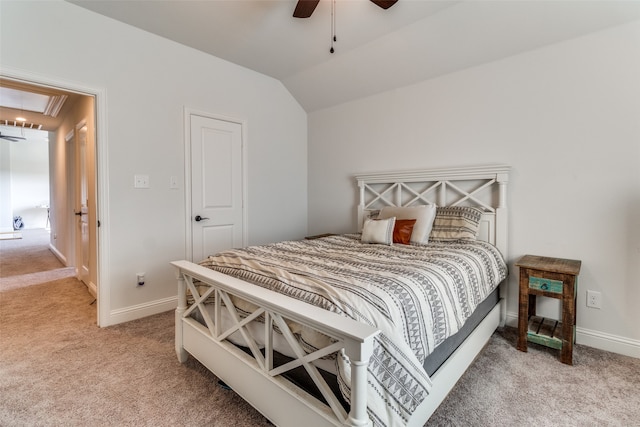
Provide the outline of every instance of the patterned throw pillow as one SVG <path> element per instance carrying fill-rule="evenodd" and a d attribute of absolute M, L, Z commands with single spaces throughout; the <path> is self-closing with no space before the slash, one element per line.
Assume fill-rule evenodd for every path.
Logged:
<path fill-rule="evenodd" d="M 475 240 L 478 232 L 480 220 L 484 211 L 480 209 L 472 207 L 452 206 L 454 207 L 437 207 L 434 221 L 429 240 L 447 241 L 460 240 Z"/>
<path fill-rule="evenodd" d="M 394 217 L 389 219 L 379 220 L 367 219 L 364 224 L 361 239 L 362 243 L 373 243 L 389 245 L 393 245 L 393 234 L 396 218 Z"/>

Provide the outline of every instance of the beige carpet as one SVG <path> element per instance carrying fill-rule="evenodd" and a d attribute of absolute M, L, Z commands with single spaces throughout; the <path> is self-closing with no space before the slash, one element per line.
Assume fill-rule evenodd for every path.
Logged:
<path fill-rule="evenodd" d="M 178 363 L 173 348 L 173 313 L 169 312 L 108 328 L 98 328 L 95 323 L 96 315 L 93 299 L 84 285 L 73 278 L 65 278 L 0 292 L 0 426 L 269 426 L 268 422 L 233 392 L 218 387 L 214 376 L 192 358 L 185 364 Z M 426 425 L 433 426 L 640 426 L 640 360 L 577 345 L 574 353 L 575 367 L 559 363 L 556 351 L 533 345 L 527 354 L 515 350 L 515 330 L 506 328 L 495 333 L 487 347 Z"/>
<path fill-rule="evenodd" d="M 51 251 L 49 247 L 50 235 L 48 230 L 42 229 L 27 229 L 21 231 L 22 239 L 0 240 L 0 278 L 5 278 L 13 276 L 47 271 L 65 267 L 62 263 Z"/>
<path fill-rule="evenodd" d="M 574 346 L 574 366 L 559 363 L 557 350 L 530 344 L 527 354 L 516 350 L 516 329 L 505 328 L 496 332 L 485 349 L 430 420 L 428 426 L 576 426 L 603 426 L 640 427 L 640 360 L 579 345 Z"/>
<path fill-rule="evenodd" d="M 21 232 L 21 239 L 0 241 L 0 291 L 8 290 L 73 276 L 75 275 L 75 267 L 65 267 L 49 248 L 50 236 L 49 231 L 44 229 L 28 229 Z"/>
<path fill-rule="evenodd" d="M 96 323 L 96 307 L 84 284 L 73 278 L 73 269 L 64 268 L 48 248 L 49 235 L 46 230 L 27 230 L 22 240 L 0 241 L 0 395 L 0 426 L 269 426 L 268 421 L 232 392 L 219 387 L 214 376 L 193 359 L 184 364 L 178 362 L 173 349 L 173 313 L 167 313 L 109 328 L 97 328 Z"/>
<path fill-rule="evenodd" d="M 266 420 L 233 393 L 219 388 L 214 377 L 193 359 L 183 365 L 178 362 L 173 349 L 173 314 L 167 313 L 114 327 L 100 329 L 95 325 L 96 314 L 93 299 L 84 285 L 72 278 L 0 293 L 0 426 L 268 426 Z"/>

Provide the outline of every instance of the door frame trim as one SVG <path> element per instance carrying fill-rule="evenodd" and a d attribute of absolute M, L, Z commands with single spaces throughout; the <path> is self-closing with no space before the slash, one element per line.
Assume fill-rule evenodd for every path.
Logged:
<path fill-rule="evenodd" d="M 108 189 L 109 177 L 107 139 L 106 134 L 107 130 L 106 111 L 106 89 L 65 80 L 10 67 L 3 66 L 0 75 L 5 78 L 40 86 L 47 86 L 94 97 L 95 107 L 95 125 L 96 187 L 97 219 L 101 224 L 99 228 L 95 223 L 96 230 L 97 282 L 97 324 L 100 327 L 111 325 L 111 311 L 109 281 L 110 275 L 109 240 Z"/>
<path fill-rule="evenodd" d="M 238 124 L 241 128 L 241 146 L 242 178 L 242 218 L 243 222 L 242 237 L 242 243 L 244 247 L 248 245 L 248 168 L 247 130 L 248 126 L 246 120 L 218 114 L 210 113 L 184 106 L 183 124 L 184 130 L 184 156 L 185 172 L 184 176 L 185 212 L 185 259 L 193 261 L 192 239 L 193 223 L 191 219 L 192 215 L 192 197 L 191 193 L 192 189 L 191 174 L 192 170 L 191 159 L 191 128 L 190 119 L 192 115 Z"/>

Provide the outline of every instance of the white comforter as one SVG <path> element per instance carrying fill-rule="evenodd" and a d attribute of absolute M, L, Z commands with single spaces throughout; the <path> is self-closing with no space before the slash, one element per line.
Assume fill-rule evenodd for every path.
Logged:
<path fill-rule="evenodd" d="M 358 233 L 312 240 L 293 241 L 226 251 L 201 261 L 201 265 L 299 299 L 377 327 L 382 332 L 375 339 L 373 356 L 368 369 L 368 411 L 375 426 L 403 426 L 429 392 L 431 383 L 422 366 L 425 358 L 444 340 L 458 331 L 477 306 L 507 275 L 506 264 L 496 248 L 486 242 L 470 241 L 447 243 L 430 243 L 424 246 L 361 244 Z M 350 393 L 349 382 L 349 362 L 338 356 L 338 379 L 344 397 L 348 402 Z M 308 343 L 313 341 L 313 337 L 301 337 Z"/>

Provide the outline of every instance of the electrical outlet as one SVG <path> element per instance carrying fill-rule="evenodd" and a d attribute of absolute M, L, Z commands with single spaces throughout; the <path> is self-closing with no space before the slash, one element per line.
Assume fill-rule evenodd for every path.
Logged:
<path fill-rule="evenodd" d="M 137 286 L 143 286 L 145 283 L 145 273 L 138 273 L 137 276 Z"/>
<path fill-rule="evenodd" d="M 587 307 L 595 308 L 600 309 L 602 301 L 601 300 L 601 293 L 596 291 L 588 290 L 587 293 L 587 298 L 586 303 Z"/>
<path fill-rule="evenodd" d="M 149 176 L 147 175 L 134 175 L 134 188 L 149 188 Z"/>

